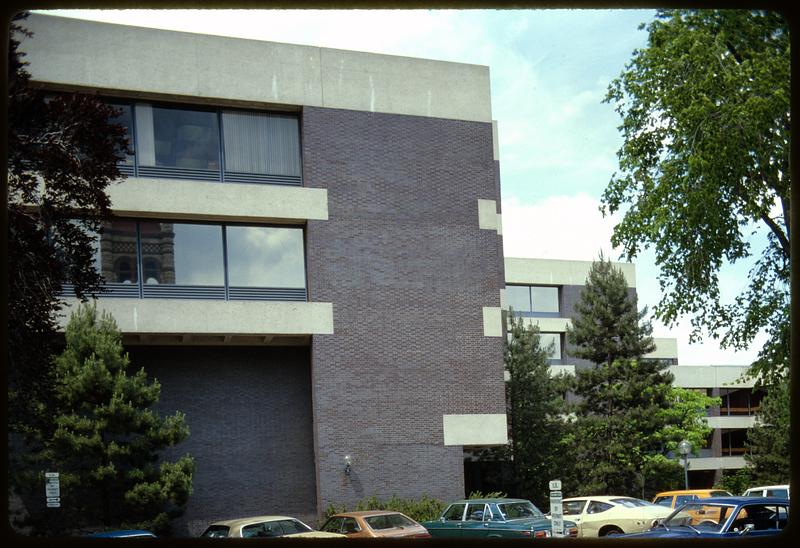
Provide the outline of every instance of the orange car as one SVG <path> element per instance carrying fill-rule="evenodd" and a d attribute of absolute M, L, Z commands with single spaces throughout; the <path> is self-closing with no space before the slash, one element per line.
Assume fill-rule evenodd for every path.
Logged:
<path fill-rule="evenodd" d="M 727 491 L 716 489 L 693 489 L 689 490 L 678 490 L 661 492 L 656 495 L 652 502 L 659 505 L 674 508 L 679 507 L 686 503 L 694 500 L 716 496 L 733 496 Z"/>
<path fill-rule="evenodd" d="M 415 521 L 399 512 L 380 510 L 358 511 L 342 513 L 331 516 L 319 530 L 334 533 L 340 533 L 352 538 L 427 538 L 431 536 L 425 528 Z"/>

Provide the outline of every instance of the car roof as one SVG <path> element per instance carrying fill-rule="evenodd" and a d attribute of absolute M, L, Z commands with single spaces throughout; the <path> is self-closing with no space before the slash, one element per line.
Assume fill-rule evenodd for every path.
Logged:
<path fill-rule="evenodd" d="M 486 503 L 489 504 L 494 503 L 503 503 L 526 502 L 531 502 L 527 499 L 505 498 L 482 498 L 478 499 L 464 499 L 455 501 L 450 504 Z"/>
<path fill-rule="evenodd" d="M 616 499 L 626 499 L 641 500 L 634 497 L 623 495 L 616 496 L 612 495 L 603 495 L 597 496 L 591 495 L 593 496 L 583 496 L 564 498 L 563 501 L 584 500 L 592 499 L 593 500 L 597 500 L 603 502 L 609 502 Z"/>
<path fill-rule="evenodd" d="M 257 516 L 216 521 L 209 524 L 208 527 L 215 526 L 221 526 L 234 527 L 259 522 L 286 520 L 300 521 L 288 516 L 266 515 L 268 516 Z"/>
<path fill-rule="evenodd" d="M 696 501 L 692 501 L 693 504 L 705 504 L 709 503 L 732 504 L 747 504 L 760 503 L 767 504 L 784 503 L 789 504 L 789 499 L 777 497 L 746 496 L 719 496 L 715 497 L 711 497 Z"/>
<path fill-rule="evenodd" d="M 330 517 L 367 517 L 381 515 L 391 515 L 396 514 L 405 515 L 400 512 L 388 510 L 369 510 L 367 511 L 354 511 L 338 513 Z"/>
<path fill-rule="evenodd" d="M 789 489 L 790 485 L 786 484 L 782 485 L 775 485 L 761 486 L 751 487 L 746 490 L 747 491 L 763 489 Z"/>
<path fill-rule="evenodd" d="M 114 530 L 112 531 L 106 531 L 94 533 L 88 536 L 94 537 L 103 538 L 141 537 L 156 537 L 152 532 L 143 530 Z"/>
<path fill-rule="evenodd" d="M 667 491 L 661 492 L 656 494 L 656 497 L 663 496 L 669 496 L 687 494 L 708 494 L 712 492 L 721 491 L 725 491 L 725 489 L 715 489 L 711 488 L 709 489 L 688 489 Z"/>

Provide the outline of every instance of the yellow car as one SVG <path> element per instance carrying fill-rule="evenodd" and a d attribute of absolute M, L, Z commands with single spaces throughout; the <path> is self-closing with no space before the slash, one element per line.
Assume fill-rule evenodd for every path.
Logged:
<path fill-rule="evenodd" d="M 653 527 L 659 519 L 665 518 L 671 514 L 673 510 L 646 501 L 630 497 L 620 496 L 587 496 L 566 498 L 562 501 L 564 519 L 569 519 L 577 524 L 578 532 L 577 537 L 600 537 L 646 531 Z"/>
<path fill-rule="evenodd" d="M 699 499 L 720 496 L 733 496 L 728 491 L 716 489 L 693 489 L 689 490 L 679 490 L 667 491 L 656 494 L 653 503 L 671 508 L 676 508 L 681 506 L 686 503 Z"/>
<path fill-rule="evenodd" d="M 284 537 L 317 538 L 331 538 L 338 537 L 345 538 L 346 535 L 314 530 L 306 524 L 295 518 L 283 516 L 254 516 L 256 517 L 241 518 L 214 522 L 208 526 L 201 536 L 208 538 L 267 538 Z"/>

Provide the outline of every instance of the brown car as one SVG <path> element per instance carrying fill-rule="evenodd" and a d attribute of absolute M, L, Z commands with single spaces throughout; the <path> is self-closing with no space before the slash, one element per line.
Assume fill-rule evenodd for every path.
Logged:
<path fill-rule="evenodd" d="M 342 513 L 331 516 L 320 529 L 321 531 L 344 534 L 348 537 L 355 538 L 427 538 L 431 536 L 425 528 L 410 518 L 398 512 L 379 510 L 371 511 L 358 511 Z"/>

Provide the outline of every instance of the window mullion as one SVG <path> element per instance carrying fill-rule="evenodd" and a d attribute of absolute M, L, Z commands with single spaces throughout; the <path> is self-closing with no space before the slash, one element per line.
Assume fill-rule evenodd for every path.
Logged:
<path fill-rule="evenodd" d="M 221 225 L 222 233 L 223 262 L 224 280 L 224 289 L 225 301 L 229 300 L 229 284 L 228 261 L 227 238 L 226 225 Z"/>

